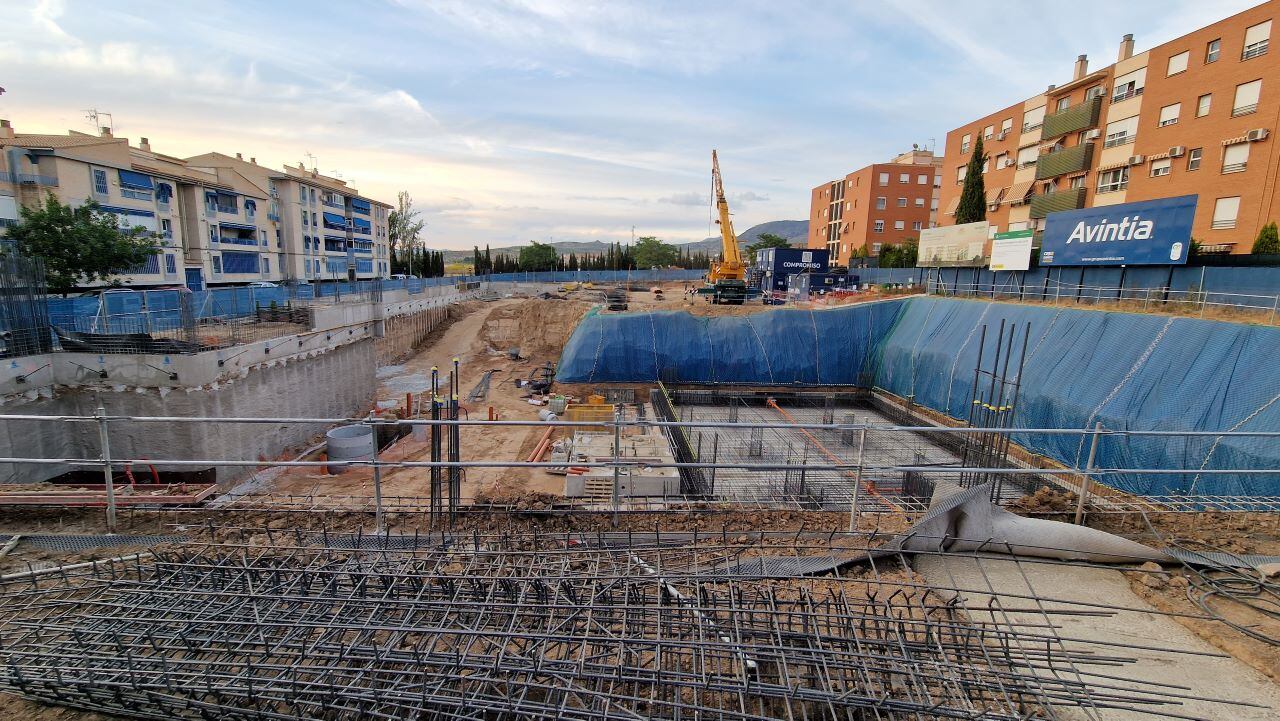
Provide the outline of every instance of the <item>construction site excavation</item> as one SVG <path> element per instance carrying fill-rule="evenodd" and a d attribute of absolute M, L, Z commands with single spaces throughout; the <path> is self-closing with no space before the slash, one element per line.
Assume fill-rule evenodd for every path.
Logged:
<path fill-rule="evenodd" d="M 377 286 L 297 313 L 274 337 L 174 354 L 100 350 L 52 355 L 21 357 L 0 381 L 0 707 L 17 719 L 144 719 L 1275 719 L 1280 709 L 1280 367 L 1259 360 L 1280 343 L 1276 327 L 921 294 L 912 289 L 875 288 L 775 307 L 655 274 L 462 283 L 419 298 Z"/>

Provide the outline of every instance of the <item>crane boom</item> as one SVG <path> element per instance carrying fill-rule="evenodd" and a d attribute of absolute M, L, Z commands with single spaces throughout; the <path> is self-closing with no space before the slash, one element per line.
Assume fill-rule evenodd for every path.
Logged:
<path fill-rule="evenodd" d="M 726 266 L 725 270 L 731 273 L 733 268 L 741 269 L 743 265 L 741 253 L 733 227 L 730 212 L 724 191 L 722 177 L 718 163 L 717 151 L 713 149 L 712 153 L 714 186 L 719 217 L 719 222 L 722 239 L 722 265 Z M 741 273 L 735 277 L 745 277 Z"/>

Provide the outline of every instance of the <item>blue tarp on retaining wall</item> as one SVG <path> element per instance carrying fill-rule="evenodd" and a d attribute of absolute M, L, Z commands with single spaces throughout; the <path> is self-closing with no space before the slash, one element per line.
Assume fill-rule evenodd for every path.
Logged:
<path fill-rule="evenodd" d="M 780 310 L 743 316 L 710 318 L 675 312 L 588 315 L 575 331 L 562 356 L 557 379 L 566 382 L 648 382 L 658 379 L 691 383 L 745 384 L 874 385 L 959 419 L 967 419 L 982 324 L 993 337 L 1001 321 L 1031 327 L 1015 428 L 1089 429 L 1096 421 L 1111 430 L 1204 431 L 1280 431 L 1280 367 L 1273 359 L 1280 342 L 1279 328 L 1165 316 L 1053 308 L 918 296 L 822 311 Z M 1280 467 L 1280 448 L 1271 438 L 1147 436 L 1109 436 L 1099 442 L 1098 468 L 1191 469 Z M 1223 495 L 1280 495 L 1280 474 L 1110 474 L 1102 478 L 1108 485 L 1140 494 L 1191 493 Z M 1083 465 L 1088 447 L 1080 435 L 1020 434 L 1015 438 L 1023 446 L 1070 465 Z"/>
<path fill-rule="evenodd" d="M 1280 431 L 1280 369 L 1271 358 L 1280 344 L 1280 328 L 1154 315 L 1035 307 L 1014 304 L 931 298 L 908 299 L 897 325 L 880 346 L 876 385 L 956 418 L 967 419 L 982 324 L 994 335 L 1001 321 L 1031 327 L 1018 409 L 1012 421 L 1016 427 L 1085 429 L 1100 421 L 1104 429 L 1186 431 Z M 1280 447 L 1270 438 L 1167 437 L 1106 437 L 1099 445 L 1099 468 L 1280 468 Z M 1194 474 L 1126 476 L 1107 475 L 1107 485 L 1142 494 L 1188 492 L 1234 495 L 1280 494 L 1280 474 L 1266 476 Z M 1019 434 L 1018 443 L 1068 464 L 1084 464 L 1088 446 L 1079 437 Z"/>
<path fill-rule="evenodd" d="M 875 341 L 885 335 L 901 308 L 900 302 L 879 302 L 828 310 L 781 309 L 773 312 L 727 317 L 699 317 L 683 311 L 589 315 L 578 325 L 563 352 L 557 375 L 562 382 L 637 382 L 658 380 L 689 383 L 784 385 L 866 385 L 866 373 Z"/>

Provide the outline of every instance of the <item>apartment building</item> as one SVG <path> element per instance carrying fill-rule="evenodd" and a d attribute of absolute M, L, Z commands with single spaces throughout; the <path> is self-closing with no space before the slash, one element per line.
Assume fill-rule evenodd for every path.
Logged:
<path fill-rule="evenodd" d="M 389 276 L 386 230 L 387 205 L 362 198 L 353 190 L 345 188 L 342 230 L 342 264 L 332 263 L 332 272 L 322 273 L 314 263 L 303 265 L 302 238 L 297 239 L 297 250 L 285 242 L 291 237 L 279 211 L 275 179 L 290 176 L 250 161 L 213 154 L 184 159 L 154 151 L 147 137 L 133 147 L 126 138 L 116 138 L 106 127 L 97 135 L 72 131 L 65 135 L 20 133 L 8 121 L 0 120 L 0 233 L 17 222 L 20 207 L 39 205 L 50 192 L 65 204 L 79 205 L 92 200 L 117 217 L 123 227 L 141 226 L 160 235 L 162 247 L 149 261 L 119 278 L 122 283 L 135 288 L 183 285 L 198 291 L 206 286 L 326 278 L 368 278 Z M 317 175 L 313 184 L 330 186 L 331 191 L 347 187 L 344 182 Z M 307 241 L 307 246 L 323 247 L 322 241 Z M 351 211 L 344 210 L 349 198 Z"/>
<path fill-rule="evenodd" d="M 920 231 L 934 225 L 938 208 L 940 178 L 937 173 L 941 160 L 931 152 L 918 149 L 898 156 L 888 163 L 870 165 L 812 189 L 808 247 L 829 250 L 832 265 L 849 266 L 856 257 L 877 257 L 884 246 L 918 238 Z"/>
<path fill-rule="evenodd" d="M 269 217 L 275 225 L 275 238 L 286 278 L 304 281 L 384 278 L 390 275 L 388 217 L 392 206 L 363 196 L 343 180 L 309 170 L 301 164 L 278 171 L 258 165 L 254 157 L 246 161 L 239 152 L 233 157 L 218 153 L 209 153 L 187 159 L 192 164 L 231 171 L 249 180 L 268 194 L 271 199 Z"/>
<path fill-rule="evenodd" d="M 1274 0 L 1137 54 L 1132 34 L 1122 38 L 1115 63 L 1090 72 L 1086 56 L 1077 58 L 1070 82 L 1049 86 L 1046 92 L 949 131 L 943 156 L 940 225 L 952 225 L 968 162 L 977 137 L 983 137 L 986 160 L 987 217 L 992 233 L 1029 228 L 1040 229 L 1050 212 L 1193 194 L 1199 196 L 1193 234 L 1207 252 L 1248 253 L 1261 226 L 1277 218 L 1275 186 L 1280 163 L 1268 144 L 1280 121 L 1280 56 L 1268 53 L 1272 20 L 1280 6 Z"/>

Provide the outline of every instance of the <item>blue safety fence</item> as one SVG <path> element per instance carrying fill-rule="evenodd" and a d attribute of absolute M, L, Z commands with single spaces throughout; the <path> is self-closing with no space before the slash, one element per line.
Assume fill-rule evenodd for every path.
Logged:
<path fill-rule="evenodd" d="M 1026 362 L 1013 427 L 1091 430 L 1096 423 L 1115 431 L 1280 431 L 1280 367 L 1272 358 L 1280 343 L 1280 329 L 1190 318 L 1046 307 L 932 297 L 912 297 L 823 310 L 787 310 L 732 317 L 697 317 L 685 312 L 594 314 L 583 319 L 563 351 L 557 376 L 562 382 L 674 382 L 737 385 L 821 385 L 876 386 L 963 421 L 968 415 L 982 326 L 994 337 L 1001 322 L 1029 330 Z M 1104 469 L 1274 469 L 1280 467 L 1280 447 L 1264 436 L 1104 436 L 1098 446 L 1097 467 Z M 1140 494 L 1280 495 L 1280 474 L 1187 474 L 1101 474 L 1106 485 Z M 1074 467 L 1083 467 L 1089 446 L 1084 436 L 1019 433 L 1014 438 L 1026 448 Z"/>

